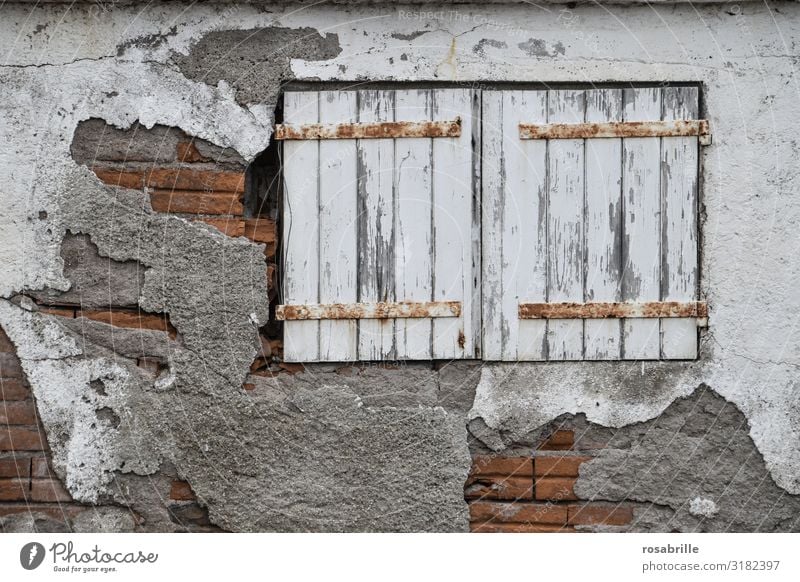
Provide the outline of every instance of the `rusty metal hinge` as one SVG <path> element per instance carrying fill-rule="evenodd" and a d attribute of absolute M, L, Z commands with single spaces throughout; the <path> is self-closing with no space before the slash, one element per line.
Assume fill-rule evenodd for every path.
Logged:
<path fill-rule="evenodd" d="M 520 319 L 593 319 L 616 318 L 697 318 L 699 326 L 704 326 L 708 313 L 707 302 L 701 302 L 653 301 L 655 302 L 596 302 L 582 303 L 570 302 L 548 303 L 520 303 L 518 307 L 518 315 Z"/>
<path fill-rule="evenodd" d="M 664 137 L 675 137 L 698 136 L 700 145 L 711 145 L 711 137 L 708 120 L 673 120 L 671 121 L 640 121 L 618 122 L 572 123 L 519 124 L 520 139 L 576 139 L 609 138 Z"/>
<path fill-rule="evenodd" d="M 430 318 L 459 317 L 461 313 L 461 301 L 435 301 L 433 302 L 400 302 L 313 304 L 297 305 L 278 305 L 276 309 L 276 320 L 283 320 L 357 319 Z"/>
<path fill-rule="evenodd" d="M 335 139 L 373 139 L 396 138 L 422 138 L 461 137 L 461 121 L 460 117 L 453 120 L 445 121 L 428 121 L 416 122 L 408 121 L 365 123 L 320 124 L 304 124 L 300 125 L 280 124 L 276 125 L 275 140 L 312 140 Z"/>

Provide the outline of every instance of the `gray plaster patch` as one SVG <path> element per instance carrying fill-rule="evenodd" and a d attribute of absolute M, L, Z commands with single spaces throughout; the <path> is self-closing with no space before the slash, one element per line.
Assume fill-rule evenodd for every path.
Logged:
<path fill-rule="evenodd" d="M 311 61 L 334 59 L 341 51 L 337 34 L 331 33 L 321 34 L 316 30 L 308 27 L 295 29 L 271 27 L 261 29 L 216 31 L 205 34 L 191 49 L 188 55 L 177 54 L 172 57 L 181 71 L 187 78 L 213 85 L 223 80 L 236 90 L 236 101 L 242 104 L 265 103 L 270 111 L 274 109 L 282 82 L 295 78 L 290 67 L 292 59 L 303 59 Z"/>
<path fill-rule="evenodd" d="M 689 396 L 676 400 L 658 418 L 619 429 L 591 461 L 581 464 L 575 492 L 582 499 L 617 501 L 631 500 L 644 504 L 636 510 L 632 529 L 660 531 L 800 531 L 800 496 L 790 495 L 775 484 L 750 436 L 748 421 L 738 408 L 707 387 L 701 387 Z"/>
<path fill-rule="evenodd" d="M 61 255 L 64 262 L 64 275 L 71 283 L 70 289 L 63 292 L 51 289 L 30 292 L 36 300 L 48 304 L 58 304 L 63 303 L 80 305 L 85 308 L 100 308 L 112 305 L 128 307 L 134 307 L 138 304 L 139 292 L 144 282 L 144 269 L 135 261 L 117 262 L 99 255 L 96 245 L 92 244 L 88 236 L 67 234 L 62 241 Z"/>
<path fill-rule="evenodd" d="M 241 409 L 236 420 L 247 423 L 252 436 L 247 437 L 249 455 L 242 449 L 226 462 L 225 477 L 210 487 L 201 478 L 198 493 L 208 504 L 214 522 L 224 527 L 236 524 L 238 529 L 273 531 L 466 531 L 468 519 L 462 488 L 471 464 L 462 417 L 439 408 L 422 406 L 403 408 L 364 405 L 358 395 L 344 386 L 323 385 L 315 387 L 288 389 L 271 380 L 261 380 L 254 389 L 251 404 Z M 221 500 L 234 495 L 241 501 L 234 515 L 220 515 Z M 204 470 L 199 466 L 192 471 L 199 474 Z"/>

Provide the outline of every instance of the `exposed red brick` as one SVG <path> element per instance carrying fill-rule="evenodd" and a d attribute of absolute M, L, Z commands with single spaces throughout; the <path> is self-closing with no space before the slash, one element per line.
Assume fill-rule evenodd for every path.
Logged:
<path fill-rule="evenodd" d="M 144 172 L 130 171 L 125 171 L 111 168 L 93 167 L 92 169 L 99 179 L 108 185 L 133 189 L 142 189 L 144 186 Z"/>
<path fill-rule="evenodd" d="M 25 501 L 31 497 L 28 489 L 28 479 L 9 478 L 4 479 L 0 479 L 0 501 Z"/>
<path fill-rule="evenodd" d="M 135 311 L 113 310 L 107 310 L 82 310 L 79 315 L 88 319 L 124 328 L 128 328 L 161 331 L 169 333 L 170 337 L 175 338 L 177 335 L 177 330 L 172 326 L 164 315 L 148 314 Z"/>
<path fill-rule="evenodd" d="M 582 505 L 570 505 L 568 508 L 568 523 L 571 525 L 601 525 L 620 526 L 630 524 L 633 518 L 633 510 L 631 506 L 614 504 L 598 503 L 591 503 Z"/>
<path fill-rule="evenodd" d="M 222 233 L 232 237 L 237 237 L 244 236 L 245 232 L 245 221 L 237 218 L 212 218 L 203 217 L 195 219 L 198 221 L 202 221 L 220 230 Z"/>
<path fill-rule="evenodd" d="M 577 477 L 579 474 L 579 468 L 580 464 L 591 459 L 591 457 L 581 456 L 537 456 L 534 460 L 534 473 L 536 477 Z"/>
<path fill-rule="evenodd" d="M 470 476 L 485 475 L 505 475 L 521 477 L 533 475 L 533 463 L 531 457 L 520 457 L 490 456 L 478 455 L 473 457 L 473 463 L 470 472 Z"/>
<path fill-rule="evenodd" d="M 171 482 L 170 499 L 177 501 L 194 501 L 196 497 L 188 482 L 176 480 Z"/>
<path fill-rule="evenodd" d="M 243 385 L 243 389 L 247 391 L 250 391 L 255 389 L 256 387 L 256 385 L 251 383 L 246 383 L 244 384 Z"/>
<path fill-rule="evenodd" d="M 4 458 L 0 458 L 0 478 L 26 478 L 30 476 L 31 472 L 31 459 L 27 457 L 16 457 Z"/>
<path fill-rule="evenodd" d="M 532 500 L 534 487 L 532 477 L 518 477 L 494 475 L 480 475 L 469 479 L 465 487 L 465 499 L 503 500 Z"/>
<path fill-rule="evenodd" d="M 0 426 L 0 450 L 7 451 L 41 451 L 46 450 L 46 441 L 43 433 L 36 428 L 22 427 L 12 427 Z"/>
<path fill-rule="evenodd" d="M 76 309 L 72 307 L 54 306 L 42 305 L 38 305 L 38 311 L 44 313 L 61 317 L 70 318 L 74 318 L 76 315 Z"/>
<path fill-rule="evenodd" d="M 0 378 L 16 378 L 20 379 L 23 378 L 23 372 L 18 358 L 15 353 L 0 352 Z"/>
<path fill-rule="evenodd" d="M 150 188 L 156 189 L 175 190 L 244 193 L 245 173 L 241 172 L 202 170 L 182 168 L 152 169 L 145 177 L 145 184 Z"/>
<path fill-rule="evenodd" d="M 208 214 L 243 215 L 244 209 L 239 194 L 234 192 L 211 192 L 176 190 L 153 190 L 150 195 L 151 206 L 155 212 L 162 212 L 196 214 Z"/>
<path fill-rule="evenodd" d="M 37 502 L 67 502 L 72 500 L 70 495 L 59 481 L 55 479 L 32 479 L 31 483 L 30 500 Z"/>
<path fill-rule="evenodd" d="M 475 522 L 470 524 L 471 531 L 477 533 L 567 533 L 575 531 L 574 527 L 563 525 L 529 524 L 513 523 L 495 523 Z"/>
<path fill-rule="evenodd" d="M 53 478 L 54 476 L 50 469 L 49 460 L 44 456 L 36 456 L 31 459 L 31 476 L 35 478 Z"/>
<path fill-rule="evenodd" d="M 15 378 L 0 378 L 0 400 L 10 401 L 15 400 L 24 400 L 30 398 L 32 394 L 30 389 L 23 379 Z"/>
<path fill-rule="evenodd" d="M 250 239 L 256 242 L 267 243 L 272 243 L 276 242 L 276 234 L 277 230 L 275 221 L 267 218 L 259 218 L 255 219 L 245 219 L 245 236 Z"/>
<path fill-rule="evenodd" d="M 35 425 L 37 421 L 35 405 L 32 400 L 22 400 L 18 401 L 0 402 L 0 425 Z"/>
<path fill-rule="evenodd" d="M 470 515 L 471 521 L 514 523 L 567 524 L 567 506 L 548 503 L 541 503 L 521 502 L 507 503 L 487 501 L 476 501 L 469 504 Z"/>
<path fill-rule="evenodd" d="M 572 478 L 564 478 L 558 477 L 556 478 L 542 478 L 536 480 L 535 489 L 535 499 L 540 500 L 557 501 L 576 500 L 577 498 L 573 489 L 576 479 Z"/>
<path fill-rule="evenodd" d="M 284 363 L 279 364 L 280 368 L 284 371 L 290 374 L 294 374 L 301 373 L 305 372 L 305 367 L 303 364 L 293 363 Z"/>
<path fill-rule="evenodd" d="M 184 141 L 178 143 L 176 147 L 176 156 L 178 161 L 188 163 L 209 161 L 209 159 L 203 156 L 196 147 L 192 141 Z"/>
<path fill-rule="evenodd" d="M 572 448 L 574 444 L 574 430 L 557 430 L 544 440 L 538 447 L 539 450 L 568 450 Z"/>

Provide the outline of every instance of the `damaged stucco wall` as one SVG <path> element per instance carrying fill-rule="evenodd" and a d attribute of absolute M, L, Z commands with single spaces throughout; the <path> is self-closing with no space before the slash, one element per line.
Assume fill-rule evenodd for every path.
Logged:
<path fill-rule="evenodd" d="M 793 195 L 800 178 L 795 160 L 800 123 L 795 114 L 800 10 L 794 3 L 687 6 L 431 6 L 348 5 L 304 7 L 277 4 L 152 4 L 99 11 L 90 7 L 3 5 L 0 36 L 7 48 L 0 70 L 1 193 L 4 211 L 0 217 L 0 298 L 46 289 L 68 290 L 61 250 L 66 233 L 88 236 L 103 255 L 121 263 L 136 261 L 145 271 L 137 303 L 145 310 L 167 314 L 180 335 L 175 341 L 152 338 L 152 351 L 170 363 L 157 379 L 148 376 L 122 353 L 120 338 L 104 343 L 102 323 L 73 329 L 55 318 L 0 299 L 0 323 L 17 346 L 51 441 L 55 467 L 76 499 L 92 502 L 115 496 L 117 475 L 146 476 L 169 462 L 207 504 L 213 522 L 227 529 L 465 529 L 466 513 L 461 490 L 469 464 L 466 426 L 483 445 L 498 451 L 562 414 L 581 414 L 597 425 L 621 427 L 655 419 L 677 400 L 706 385 L 741 411 L 772 479 L 788 493 L 800 494 L 800 413 L 796 391 L 800 353 L 792 314 L 799 309 L 796 227 L 800 208 Z M 249 396 L 241 388 L 258 346 L 258 329 L 269 317 L 260 246 L 181 219 L 153 213 L 141 194 L 108 188 L 69 155 L 77 123 L 94 117 L 118 126 L 165 124 L 252 159 L 268 145 L 279 85 L 291 79 L 354 82 L 373 80 L 443 81 L 475 84 L 509 81 L 558 83 L 700 81 L 715 144 L 703 150 L 702 283 L 712 313 L 697 363 L 567 363 L 477 366 L 465 364 L 427 373 L 404 368 L 388 379 L 379 371 L 346 380 L 331 374 L 288 376 L 263 381 Z M 320 458 L 337 459 L 337 469 L 319 465 Z M 413 485 L 416 503 L 406 501 Z M 96 413 L 110 407 L 115 417 Z"/>

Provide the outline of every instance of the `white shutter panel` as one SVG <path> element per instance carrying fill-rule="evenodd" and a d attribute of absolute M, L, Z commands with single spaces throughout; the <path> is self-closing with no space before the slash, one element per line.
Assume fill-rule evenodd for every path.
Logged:
<path fill-rule="evenodd" d="M 660 122 L 698 118 L 698 90 L 692 87 L 656 88 L 517 91 L 485 91 L 483 97 L 483 258 L 484 358 L 492 360 L 685 359 L 697 356 L 697 323 L 705 314 L 704 304 L 698 304 L 697 226 L 698 133 L 705 131 L 705 123 L 665 124 Z M 652 128 L 620 127 L 620 122 L 656 122 Z M 592 137 L 593 123 L 604 123 L 600 137 Z M 624 133 L 629 130 L 640 132 L 636 138 Z"/>
<path fill-rule="evenodd" d="M 375 90 L 286 93 L 284 104 L 287 140 L 284 145 L 284 306 L 297 312 L 324 314 L 320 320 L 286 320 L 286 361 L 323 361 L 475 358 L 477 324 L 473 304 L 477 276 L 472 267 L 480 262 L 474 255 L 478 227 L 473 220 L 472 91 L 452 89 Z M 393 137 L 405 129 L 393 125 L 389 137 L 348 139 L 345 131 L 336 131 L 336 125 L 358 123 L 356 135 L 364 135 L 366 124 L 421 121 L 406 128 L 415 137 Z M 448 122 L 460 119 L 460 136 L 429 137 L 421 127 L 432 121 Z M 425 306 L 427 317 L 376 318 L 375 313 L 405 313 L 416 310 L 396 305 Z M 324 319 L 337 312 L 365 314 L 359 319 Z M 308 101 L 318 103 L 318 115 L 301 114 Z M 451 302 L 456 302 L 459 315 L 452 318 Z M 293 139 L 313 134 L 324 139 Z M 316 128 L 298 128 L 304 124 L 323 124 Z"/>

